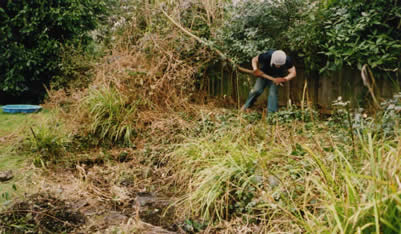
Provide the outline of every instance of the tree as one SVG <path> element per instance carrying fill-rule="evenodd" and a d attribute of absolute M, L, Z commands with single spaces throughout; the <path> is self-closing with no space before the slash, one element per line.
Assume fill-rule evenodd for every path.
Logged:
<path fill-rule="evenodd" d="M 2 0 L 0 3 L 0 96 L 17 97 L 23 97 L 27 101 L 33 102 L 38 101 L 43 97 L 44 91 L 44 85 L 48 85 L 51 77 L 60 73 L 60 52 L 63 45 L 68 44 L 73 45 L 80 44 L 85 47 L 92 40 L 87 33 L 96 28 L 100 16 L 104 15 L 105 11 L 105 1 L 91 0 L 19 0 L 21 1 Z"/>

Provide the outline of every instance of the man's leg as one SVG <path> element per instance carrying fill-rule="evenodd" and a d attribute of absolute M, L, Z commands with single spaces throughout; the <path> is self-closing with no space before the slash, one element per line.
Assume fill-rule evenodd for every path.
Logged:
<path fill-rule="evenodd" d="M 267 109 L 268 113 L 272 113 L 277 111 L 278 109 L 278 89 L 277 85 L 270 81 L 269 84 L 269 89 L 268 102 Z"/>
<path fill-rule="evenodd" d="M 255 101 L 256 101 L 257 97 L 261 95 L 263 93 L 264 89 L 267 85 L 268 84 L 268 80 L 263 78 L 257 78 L 256 82 L 253 88 L 250 92 L 248 97 L 245 103 L 242 108 L 242 110 L 244 110 L 252 106 Z"/>

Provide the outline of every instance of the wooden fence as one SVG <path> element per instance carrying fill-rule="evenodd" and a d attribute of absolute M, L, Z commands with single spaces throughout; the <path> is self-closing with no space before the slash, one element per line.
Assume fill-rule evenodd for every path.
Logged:
<path fill-rule="evenodd" d="M 307 75 L 302 67 L 297 66 L 297 77 L 291 81 L 283 84 L 285 85 L 279 88 L 279 106 L 285 106 L 290 102 L 295 105 L 308 104 L 318 108 L 322 112 L 330 112 L 332 103 L 340 96 L 345 100 L 349 100 L 354 107 L 367 107 L 372 105 L 372 98 L 367 87 L 363 85 L 360 71 L 355 69 L 347 68 L 329 75 L 319 75 L 317 74 Z M 228 69 L 220 66 L 219 68 L 215 67 L 210 70 L 202 82 L 203 89 L 207 89 L 210 96 L 227 96 L 233 98 L 239 107 L 244 103 L 248 95 L 249 91 L 253 86 L 256 78 L 245 74 L 235 73 Z M 379 102 L 385 99 L 393 96 L 393 94 L 401 91 L 401 73 L 388 73 L 382 77 L 376 77 L 375 80 L 374 92 Z M 258 99 L 255 105 L 265 107 L 267 103 L 267 87 L 263 94 Z"/>

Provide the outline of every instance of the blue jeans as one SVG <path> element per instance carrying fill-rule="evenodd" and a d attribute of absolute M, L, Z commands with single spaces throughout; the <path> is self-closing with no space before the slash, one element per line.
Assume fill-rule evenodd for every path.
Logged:
<path fill-rule="evenodd" d="M 270 80 L 262 78 L 257 78 L 256 82 L 253 88 L 250 92 L 247 100 L 244 105 L 243 109 L 245 109 L 252 106 L 253 104 L 256 100 L 263 92 L 266 86 L 269 86 L 269 91 L 267 108 L 267 112 L 270 113 L 276 112 L 278 109 L 278 102 L 277 85 L 276 85 Z"/>

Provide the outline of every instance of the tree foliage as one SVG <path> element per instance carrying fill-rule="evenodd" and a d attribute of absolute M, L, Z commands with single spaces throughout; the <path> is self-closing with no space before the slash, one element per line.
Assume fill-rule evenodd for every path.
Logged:
<path fill-rule="evenodd" d="M 60 73 L 60 65 L 61 61 L 60 52 L 63 45 L 68 44 L 76 44 L 87 45 L 91 40 L 88 34 L 89 31 L 95 29 L 98 22 L 98 18 L 105 12 L 105 1 L 89 0 L 32 0 L 10 1 L 0 2 L 0 92 L 9 96 L 27 96 L 31 98 L 34 96 L 42 96 L 43 92 L 43 86 L 49 83 L 51 77 Z"/>
<path fill-rule="evenodd" d="M 240 62 L 248 61 L 252 57 L 266 51 L 270 48 L 276 47 L 277 48 L 286 46 L 287 39 L 285 34 L 291 25 L 293 25 L 299 16 L 299 12 L 305 1 L 301 0 L 249 0 L 240 1 L 226 8 L 227 13 L 226 20 L 220 32 L 220 37 L 223 43 L 222 47 L 233 57 Z"/>
<path fill-rule="evenodd" d="M 397 0 L 377 0 L 373 1 L 355 0 L 281 0 L 244 0 L 232 5 L 226 9 L 227 14 L 224 26 L 221 31 L 220 37 L 224 50 L 241 62 L 249 61 L 254 56 L 270 48 L 280 48 L 297 55 L 304 61 L 307 69 L 323 72 L 339 70 L 344 65 L 361 68 L 363 64 L 368 64 L 377 71 L 382 70 L 393 71 L 401 67 L 401 2 Z"/>
<path fill-rule="evenodd" d="M 354 1 L 344 0 L 332 0 L 313 4 L 314 7 L 305 12 L 302 22 L 289 30 L 290 37 L 294 39 L 290 41 L 290 46 L 305 58 L 306 64 L 313 69 L 320 70 L 320 72 L 332 71 L 340 69 L 345 65 L 361 68 L 363 64 L 367 64 L 378 70 L 394 70 L 401 67 L 401 2 L 398 0 L 382 0 L 368 1 L 358 0 Z"/>

